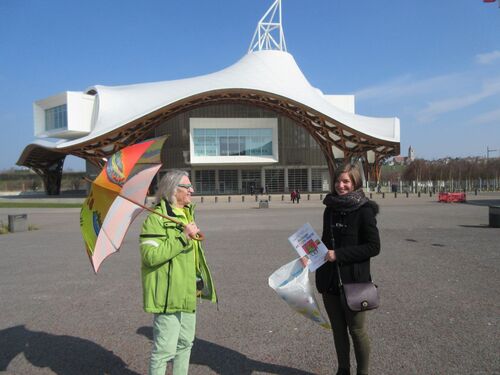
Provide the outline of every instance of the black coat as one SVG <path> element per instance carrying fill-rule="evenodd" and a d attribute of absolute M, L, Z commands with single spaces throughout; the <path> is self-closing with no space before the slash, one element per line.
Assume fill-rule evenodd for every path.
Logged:
<path fill-rule="evenodd" d="M 378 206 L 374 201 L 369 201 L 353 212 L 344 212 L 334 211 L 331 207 L 327 207 L 324 212 L 322 242 L 330 249 L 334 249 L 341 271 L 342 281 L 346 283 L 371 281 L 370 266 L 370 258 L 379 254 L 380 250 L 380 239 L 375 216 L 378 212 Z M 337 270 L 335 262 L 327 262 L 316 270 L 316 286 L 319 293 L 326 293 L 339 294 Z M 332 232 L 335 243 L 332 245 Z"/>

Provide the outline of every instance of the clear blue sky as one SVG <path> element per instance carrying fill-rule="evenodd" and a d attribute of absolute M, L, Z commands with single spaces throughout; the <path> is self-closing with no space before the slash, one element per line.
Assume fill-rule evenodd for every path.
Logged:
<path fill-rule="evenodd" d="M 398 116 L 401 121 L 401 150 L 404 155 L 411 144 L 419 157 L 431 159 L 449 156 L 486 155 L 486 147 L 500 149 L 500 10 L 498 3 L 488 4 L 480 0 L 283 0 L 283 22 L 287 46 L 311 84 L 327 94 L 356 94 L 356 112 L 368 116 Z M 214 72 L 234 63 L 246 53 L 258 21 L 273 0 L 142 0 L 92 0 L 78 1 L 56 0 L 0 0 L 0 170 L 13 167 L 24 147 L 34 139 L 32 105 L 34 101 L 65 91 L 82 91 L 93 84 L 118 85 L 184 78 Z M 68 158 L 64 168 L 82 169 L 84 164 L 76 158 Z M 489 156 L 500 156 L 498 151 Z"/>

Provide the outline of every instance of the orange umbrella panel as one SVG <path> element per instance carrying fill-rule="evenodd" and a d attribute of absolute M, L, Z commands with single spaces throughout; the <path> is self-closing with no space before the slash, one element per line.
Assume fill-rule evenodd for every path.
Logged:
<path fill-rule="evenodd" d="M 108 189 L 95 184 L 91 186 L 90 194 L 83 204 L 80 215 L 81 232 L 86 246 L 88 255 L 91 257 L 93 254 L 96 242 L 105 217 L 112 203 L 118 195 L 118 191 Z"/>
<path fill-rule="evenodd" d="M 128 199 L 137 206 L 143 207 L 151 180 L 158 171 L 161 165 L 161 149 L 167 137 L 159 137 L 126 147 L 112 155 L 107 161 L 103 169 L 91 185 L 90 192 L 81 209 L 80 218 L 81 230 L 87 253 L 96 272 L 98 267 L 93 260 L 97 256 L 95 249 L 102 243 L 110 243 L 98 238 L 111 235 L 103 233 L 103 225 L 110 210 L 118 196 Z M 126 189 L 128 181 L 136 187 L 139 182 L 142 187 L 139 192 L 135 189 Z M 113 226 L 110 220 L 120 220 L 119 215 L 107 220 L 109 228 Z M 137 214 L 131 215 L 129 221 L 121 223 L 127 227 Z M 121 239 L 112 241 L 116 248 L 121 244 Z M 126 228 L 121 233 L 125 236 Z M 103 253 L 100 249 L 99 254 Z"/>

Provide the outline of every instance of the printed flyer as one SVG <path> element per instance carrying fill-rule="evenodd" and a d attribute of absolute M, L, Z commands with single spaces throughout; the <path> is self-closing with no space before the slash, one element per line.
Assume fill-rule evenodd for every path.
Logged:
<path fill-rule="evenodd" d="M 306 223 L 297 231 L 291 236 L 288 239 L 291 244 L 298 253 L 300 257 L 307 256 L 310 261 L 309 268 L 312 273 L 318 268 L 325 263 L 324 259 L 328 250 L 310 224 Z"/>

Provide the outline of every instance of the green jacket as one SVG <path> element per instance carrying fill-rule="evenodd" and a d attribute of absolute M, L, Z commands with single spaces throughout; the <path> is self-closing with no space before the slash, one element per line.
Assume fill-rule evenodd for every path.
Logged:
<path fill-rule="evenodd" d="M 217 299 L 213 282 L 204 254 L 201 242 L 188 239 L 183 232 L 183 227 L 152 212 L 145 221 L 143 225 L 140 237 L 141 267 L 144 311 L 154 313 L 179 312 L 195 312 L 197 295 L 196 282 L 197 272 L 203 281 L 203 287 L 200 297 L 216 303 Z M 186 223 L 194 221 L 194 205 L 188 205 L 183 210 L 185 215 L 176 215 L 168 202 L 163 199 L 154 211 L 167 216 L 174 217 Z"/>

